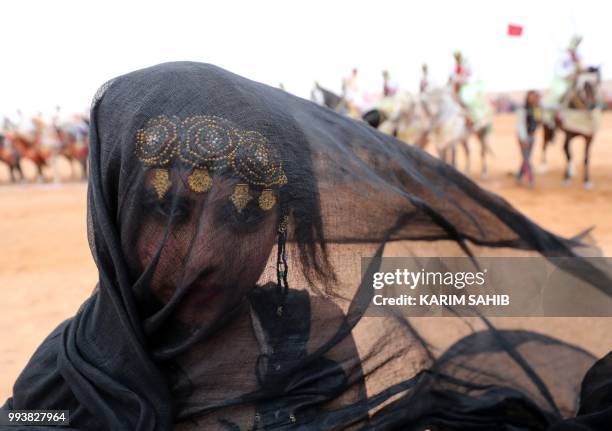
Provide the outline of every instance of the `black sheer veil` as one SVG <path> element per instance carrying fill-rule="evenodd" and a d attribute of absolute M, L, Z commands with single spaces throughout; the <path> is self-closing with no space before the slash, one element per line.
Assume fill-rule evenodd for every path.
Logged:
<path fill-rule="evenodd" d="M 425 322 L 393 314 L 370 318 L 364 311 L 373 292 L 366 279 L 377 268 L 372 264 L 362 278 L 360 257 L 399 256 L 515 256 L 576 257 L 585 250 L 578 239 L 563 239 L 540 228 L 499 197 L 484 190 L 446 164 L 421 151 L 315 104 L 208 64 L 183 62 L 158 65 L 121 76 L 104 85 L 95 97 L 91 113 L 88 200 L 88 238 L 100 274 L 97 287 L 75 316 L 60 325 L 40 346 L 17 381 L 5 409 L 69 409 L 74 429 L 150 430 L 231 429 L 299 429 L 516 430 L 609 429 L 612 419 L 612 360 L 610 355 L 598 360 L 580 348 L 534 332 L 502 330 L 483 318 L 485 328 L 461 338 L 440 356 L 419 326 Z M 562 270 L 579 273 L 592 293 L 612 295 L 610 271 L 577 258 Z M 458 316 L 448 321 L 466 326 Z"/>

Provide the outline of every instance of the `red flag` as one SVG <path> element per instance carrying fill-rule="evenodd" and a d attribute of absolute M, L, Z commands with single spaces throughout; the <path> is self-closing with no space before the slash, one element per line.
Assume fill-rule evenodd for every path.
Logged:
<path fill-rule="evenodd" d="M 523 30 L 523 26 L 521 25 L 513 24 L 509 24 L 508 26 L 507 33 L 509 36 L 513 36 L 518 37 L 522 35 Z"/>

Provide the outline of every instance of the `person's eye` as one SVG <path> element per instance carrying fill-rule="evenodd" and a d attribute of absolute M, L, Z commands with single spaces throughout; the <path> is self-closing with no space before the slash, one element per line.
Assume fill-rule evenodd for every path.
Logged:
<path fill-rule="evenodd" d="M 233 203 L 228 201 L 228 202 L 224 204 L 218 214 L 218 222 L 222 224 L 227 224 L 232 230 L 250 230 L 255 228 L 265 219 L 265 215 L 261 209 L 251 203 L 250 203 L 240 212 L 238 212 Z"/>
<path fill-rule="evenodd" d="M 182 224 L 188 220 L 191 211 L 192 203 L 188 198 L 182 197 L 175 197 L 169 193 L 160 200 L 154 192 L 149 191 L 146 192 L 143 204 L 145 211 L 162 223 L 166 223 L 169 221 L 174 225 L 178 225 Z"/>

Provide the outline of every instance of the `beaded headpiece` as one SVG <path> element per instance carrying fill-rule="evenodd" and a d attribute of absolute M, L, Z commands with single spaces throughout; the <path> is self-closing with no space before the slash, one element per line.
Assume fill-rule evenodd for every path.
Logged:
<path fill-rule="evenodd" d="M 200 115 L 189 116 L 180 121 L 179 117 L 162 115 L 151 119 L 136 134 L 136 156 L 153 171 L 152 184 L 157 195 L 161 200 L 171 187 L 171 181 L 167 167 L 171 161 L 177 158 L 192 168 L 187 180 L 188 187 L 195 193 L 206 193 L 212 185 L 211 171 L 225 169 L 230 169 L 242 180 L 235 187 L 230 199 L 238 212 L 242 211 L 253 197 L 249 186 L 263 187 L 258 199 L 259 207 L 266 212 L 275 206 L 277 199 L 272 187 L 285 185 L 287 181 L 279 154 L 269 144 L 268 139 L 259 132 L 241 130 L 227 120 L 216 116 Z"/>

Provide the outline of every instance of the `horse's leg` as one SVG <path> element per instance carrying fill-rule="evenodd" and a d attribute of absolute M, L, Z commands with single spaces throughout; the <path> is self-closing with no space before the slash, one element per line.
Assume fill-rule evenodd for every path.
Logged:
<path fill-rule="evenodd" d="M 8 164 L 7 162 L 8 169 L 9 167 L 10 179 L 11 183 L 13 183 L 17 182 L 17 177 L 15 172 L 16 168 L 14 164 L 12 164 L 9 162 Z"/>
<path fill-rule="evenodd" d="M 480 145 L 481 157 L 481 178 L 487 178 L 488 174 L 487 156 L 488 142 L 489 133 L 488 130 L 484 129 L 478 135 Z"/>
<path fill-rule="evenodd" d="M 461 140 L 460 142 L 465 152 L 465 158 L 466 156 L 465 164 L 465 168 L 464 170 L 466 175 L 469 175 L 470 171 L 470 155 L 469 142 L 467 136 L 466 138 Z"/>
<path fill-rule="evenodd" d="M 452 165 L 452 152 L 450 146 L 445 146 L 441 151 L 441 157 L 444 162 L 450 165 L 451 163 Z"/>
<path fill-rule="evenodd" d="M 37 178 L 38 182 L 43 182 L 45 181 L 45 177 L 43 171 L 43 164 L 45 163 L 40 161 L 36 164 L 37 168 Z"/>
<path fill-rule="evenodd" d="M 428 134 L 425 132 L 417 139 L 416 143 L 419 148 L 423 150 L 425 149 L 428 143 Z"/>
<path fill-rule="evenodd" d="M 553 139 L 555 135 L 555 128 L 552 128 L 544 123 L 543 128 L 543 144 L 541 156 L 541 165 L 547 165 L 546 153 L 547 147 L 551 144 Z"/>
<path fill-rule="evenodd" d="M 54 150 L 50 157 L 51 157 L 51 165 L 53 173 L 53 180 L 56 184 L 61 182 L 61 178 L 59 170 L 59 158 L 61 154 L 60 150 L 58 149 Z M 71 164 L 69 157 L 67 161 Z M 72 168 L 73 170 L 72 164 L 71 166 L 71 175 L 72 173 Z"/>
<path fill-rule="evenodd" d="M 574 172 L 571 157 L 571 149 L 570 147 L 571 139 L 575 136 L 567 131 L 565 135 L 564 147 L 564 151 L 566 158 L 567 163 L 565 172 L 564 177 L 564 182 L 566 185 L 570 182 L 572 177 L 574 176 Z"/>
<path fill-rule="evenodd" d="M 12 160 L 8 161 L 7 164 L 8 165 L 11 178 L 11 182 L 17 182 L 18 178 L 17 174 L 19 174 L 19 181 L 23 180 L 23 174 L 21 170 L 20 163 L 21 158 L 18 152 L 14 152 Z"/>
<path fill-rule="evenodd" d="M 11 166 L 11 181 L 15 183 L 19 180 L 19 181 L 23 180 L 23 172 L 21 172 L 21 168 L 17 162 L 16 164 L 12 165 Z"/>
<path fill-rule="evenodd" d="M 14 169 L 15 168 L 19 174 L 20 178 L 20 182 L 21 180 L 23 182 L 25 179 L 25 177 L 21 167 L 21 157 L 19 154 L 16 158 L 15 165 Z"/>
<path fill-rule="evenodd" d="M 78 176 L 75 172 L 75 162 L 79 163 L 77 162 L 79 161 L 70 156 L 67 156 L 67 158 L 70 164 L 71 172 L 70 178 L 71 180 L 75 180 L 79 177 Z"/>
<path fill-rule="evenodd" d="M 589 136 L 585 138 L 585 143 L 584 166 L 584 188 L 588 190 L 592 188 L 593 184 L 590 178 L 590 152 L 591 144 L 594 136 Z"/>

